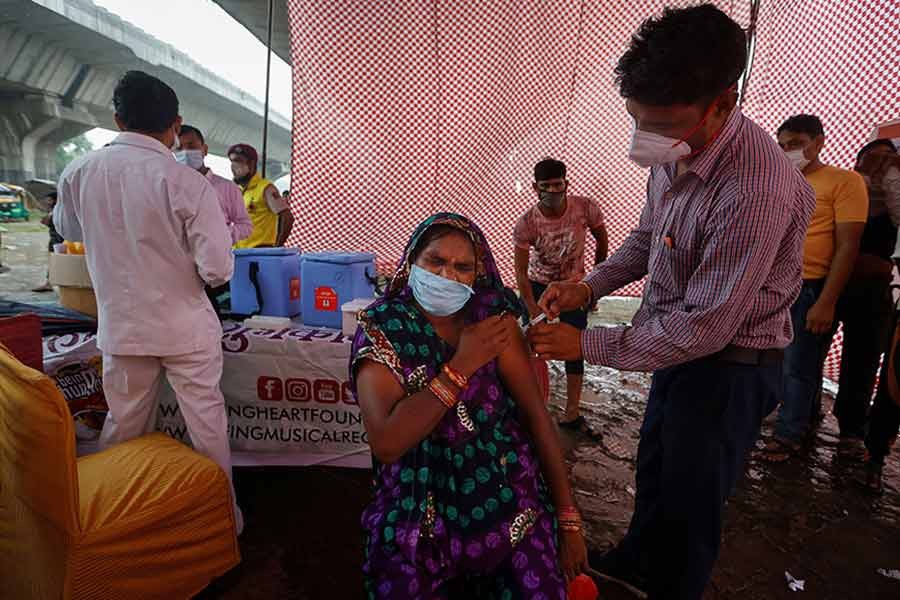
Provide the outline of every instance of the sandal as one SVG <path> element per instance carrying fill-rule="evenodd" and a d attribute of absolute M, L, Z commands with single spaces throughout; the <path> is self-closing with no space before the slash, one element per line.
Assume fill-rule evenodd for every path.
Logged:
<path fill-rule="evenodd" d="M 773 464 L 784 463 L 798 453 L 801 447 L 800 442 L 794 442 L 778 437 L 773 437 L 764 446 L 760 454 L 760 458 L 764 461 Z"/>
<path fill-rule="evenodd" d="M 558 424 L 560 428 L 572 430 L 580 430 L 582 426 L 586 425 L 586 420 L 584 416 L 580 415 L 574 419 L 567 421 L 558 420 Z"/>
<path fill-rule="evenodd" d="M 601 432 L 596 430 L 590 426 L 584 416 L 580 416 L 569 421 L 558 421 L 558 426 L 562 429 L 579 432 L 598 442 L 602 441 L 603 437 Z"/>

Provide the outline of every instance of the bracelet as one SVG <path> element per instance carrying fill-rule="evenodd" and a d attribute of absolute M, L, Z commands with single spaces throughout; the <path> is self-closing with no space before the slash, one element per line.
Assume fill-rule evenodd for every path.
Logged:
<path fill-rule="evenodd" d="M 436 377 L 430 381 L 428 388 L 446 408 L 451 409 L 457 404 L 457 395 L 447 388 L 445 384 Z"/>
<path fill-rule="evenodd" d="M 442 366 L 442 370 L 456 387 L 462 390 L 468 386 L 468 378 L 455 369 L 451 367 L 446 363 Z"/>
<path fill-rule="evenodd" d="M 585 287 L 588 291 L 588 300 L 582 305 L 582 309 L 587 307 L 590 306 L 593 300 L 593 290 L 587 282 L 583 281 L 579 281 L 578 284 Z"/>
<path fill-rule="evenodd" d="M 559 528 L 565 532 L 578 533 L 582 531 L 582 526 L 579 524 L 572 524 L 560 523 Z"/>
<path fill-rule="evenodd" d="M 571 506 L 563 506 L 558 509 L 558 519 L 559 528 L 563 531 L 572 532 L 576 533 L 582 531 L 582 519 L 577 507 Z"/>

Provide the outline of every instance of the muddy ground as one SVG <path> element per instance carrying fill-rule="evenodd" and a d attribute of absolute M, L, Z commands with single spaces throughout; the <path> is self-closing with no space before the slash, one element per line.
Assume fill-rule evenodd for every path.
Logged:
<path fill-rule="evenodd" d="M 900 580 L 885 577 L 876 571 L 900 569 L 900 461 L 893 455 L 885 467 L 886 491 L 880 498 L 863 494 L 852 480 L 861 473 L 861 465 L 836 459 L 836 421 L 829 414 L 798 460 L 774 467 L 751 457 L 745 478 L 728 508 L 721 556 L 704 598 L 708 600 L 804 599 L 900 599 Z M 247 523 L 240 541 L 243 562 L 200 596 L 206 599 L 355 599 L 361 597 L 362 540 L 357 519 L 369 496 L 369 474 L 365 471 L 330 468 L 235 468 L 237 494 Z M 634 459 L 649 380 L 645 374 L 623 373 L 600 367 L 587 367 L 584 411 L 593 426 L 604 434 L 600 444 L 580 434 L 562 434 L 579 504 L 585 513 L 590 544 L 603 547 L 621 538 L 633 508 Z M 46 266 L 46 236 L 33 226 L 1 224 L 5 229 L 1 262 L 8 270 L 0 275 L 0 296 L 21 301 L 52 302 L 53 294 L 33 294 L 29 290 L 42 282 Z M 603 304 L 597 322 L 624 322 L 630 317 L 635 302 L 614 300 Z M 564 377 L 558 365 L 552 373 L 554 405 L 564 402 Z M 789 591 L 784 571 L 805 582 L 804 592 Z M 612 588 L 601 588 L 601 599 L 630 598 L 628 594 Z"/>

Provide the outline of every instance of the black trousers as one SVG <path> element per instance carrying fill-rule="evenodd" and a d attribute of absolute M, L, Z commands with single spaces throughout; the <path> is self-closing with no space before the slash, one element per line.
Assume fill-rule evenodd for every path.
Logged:
<path fill-rule="evenodd" d="M 881 368 L 878 388 L 870 415 L 869 428 L 865 441 L 866 446 L 873 461 L 883 463 L 895 439 L 900 431 L 900 408 L 889 395 L 888 387 L 890 351 L 890 347 Z M 894 377 L 900 376 L 900 349 L 894 352 L 893 360 L 894 364 Z M 900 320 L 895 316 L 892 331 L 900 324 Z"/>
<path fill-rule="evenodd" d="M 782 364 L 747 365 L 708 358 L 654 372 L 641 433 L 637 461 L 635 510 L 626 535 L 618 548 L 651 581 L 650 598 L 655 599 L 700 600 L 719 552 L 725 502 L 743 473 L 746 457 L 757 439 L 762 419 L 775 408 L 782 386 Z"/>
<path fill-rule="evenodd" d="M 839 391 L 836 398 L 833 411 L 839 423 L 841 437 L 864 438 L 879 361 L 891 340 L 893 313 L 889 280 L 861 280 L 848 283 L 837 305 L 836 320 L 844 324 L 844 336 L 839 381 Z"/>

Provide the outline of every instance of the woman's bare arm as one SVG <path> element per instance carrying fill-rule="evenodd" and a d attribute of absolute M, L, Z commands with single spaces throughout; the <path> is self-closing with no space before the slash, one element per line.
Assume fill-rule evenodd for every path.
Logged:
<path fill-rule="evenodd" d="M 417 445 L 435 429 L 447 411 L 443 403 L 427 389 L 411 395 L 407 395 L 396 378 L 385 365 L 364 359 L 358 367 L 357 386 L 358 398 L 372 453 L 380 462 L 388 464 L 397 461 L 409 450 Z M 447 379 L 448 389 L 455 389 Z M 442 381 L 447 378 L 441 375 Z"/>
<path fill-rule="evenodd" d="M 530 363 L 526 342 L 517 325 L 513 324 L 516 330 L 512 338 L 512 342 L 499 358 L 499 367 L 501 378 L 518 405 L 523 418 L 523 423 L 531 434 L 542 467 L 542 471 L 550 489 L 555 506 L 574 506 L 574 501 L 569 483 L 557 433 L 538 391 L 539 387 Z"/>

